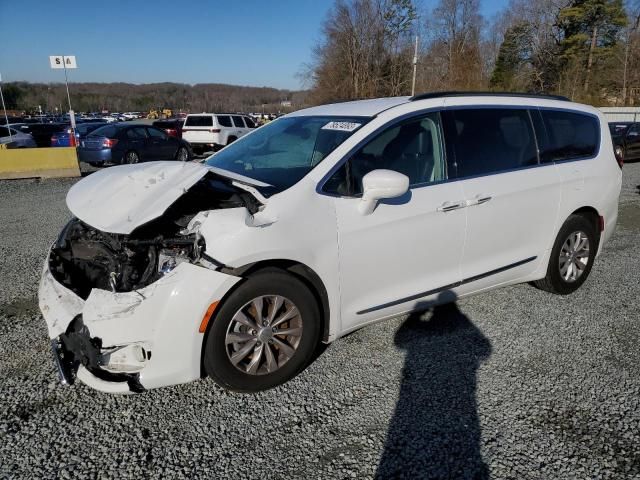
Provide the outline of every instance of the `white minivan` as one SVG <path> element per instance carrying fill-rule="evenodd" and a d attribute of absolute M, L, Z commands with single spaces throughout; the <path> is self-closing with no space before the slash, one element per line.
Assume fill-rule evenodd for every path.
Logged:
<path fill-rule="evenodd" d="M 229 144 L 245 135 L 255 128 L 256 126 L 252 119 L 245 115 L 233 114 L 217 114 L 204 113 L 200 114 L 189 114 L 186 118 L 182 130 L 182 138 L 189 142 L 194 150 L 198 152 L 209 151 L 214 151 Z"/>
<path fill-rule="evenodd" d="M 368 324 L 506 285 L 528 282 L 555 294 L 569 294 L 585 283 L 595 259 L 616 226 L 621 178 L 606 120 L 598 110 L 557 97 L 510 94 L 443 93 L 332 104 L 294 112 L 250 133 L 202 163 L 155 162 L 104 169 L 74 184 L 66 198 L 73 216 L 53 245 L 43 268 L 39 297 L 62 382 L 71 383 L 76 378 L 101 391 L 128 393 L 190 381 L 208 375 L 225 388 L 237 391 L 258 391 L 279 385 L 304 370 L 321 342 L 327 343 Z"/>

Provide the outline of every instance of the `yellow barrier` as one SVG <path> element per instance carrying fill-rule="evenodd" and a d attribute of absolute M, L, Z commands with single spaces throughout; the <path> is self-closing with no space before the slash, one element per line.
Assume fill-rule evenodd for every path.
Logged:
<path fill-rule="evenodd" d="M 75 147 L 56 147 L 54 148 L 28 148 L 12 149 L 0 148 L 0 179 L 10 179 L 39 177 L 43 178 L 66 177 L 74 177 L 81 176 Z"/>

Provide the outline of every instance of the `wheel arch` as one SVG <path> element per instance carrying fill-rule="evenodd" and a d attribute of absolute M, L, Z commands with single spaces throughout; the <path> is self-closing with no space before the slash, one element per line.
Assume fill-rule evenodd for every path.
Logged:
<path fill-rule="evenodd" d="M 330 316 L 330 308 L 328 294 L 323 282 L 318 274 L 312 269 L 306 265 L 298 261 L 282 259 L 271 259 L 269 260 L 262 260 L 239 267 L 235 268 L 223 267 L 221 270 L 229 274 L 245 279 L 258 272 L 267 269 L 276 269 L 288 272 L 303 282 L 309 289 L 316 300 L 320 310 L 321 326 L 321 342 L 325 342 L 329 339 Z M 201 377 L 204 378 L 206 374 L 204 367 L 204 350 L 212 323 L 210 321 L 202 339 L 200 366 Z M 230 290 L 226 292 L 220 302 L 221 304 L 244 282 L 241 280 L 234 285 Z"/>
<path fill-rule="evenodd" d="M 233 269 L 233 272 L 237 275 L 246 277 L 266 268 L 274 268 L 282 270 L 294 275 L 300 280 L 309 288 L 316 299 L 321 315 L 322 323 L 321 327 L 322 337 L 322 341 L 327 341 L 329 333 L 330 310 L 328 294 L 325 286 L 319 275 L 311 268 L 300 262 L 292 260 L 280 259 L 274 259 L 270 260 L 263 260 Z"/>
<path fill-rule="evenodd" d="M 591 222 L 597 235 L 598 243 L 599 244 L 601 240 L 602 233 L 602 229 L 600 221 L 601 216 L 597 209 L 591 206 L 584 206 L 572 212 L 571 215 L 580 215 L 584 217 Z"/>

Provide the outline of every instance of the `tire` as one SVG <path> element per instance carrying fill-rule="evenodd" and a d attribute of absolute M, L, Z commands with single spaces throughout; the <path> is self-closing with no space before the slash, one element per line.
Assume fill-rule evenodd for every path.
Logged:
<path fill-rule="evenodd" d="M 582 215 L 572 214 L 564 223 L 558 234 L 551 252 L 546 275 L 543 279 L 532 282 L 536 287 L 551 293 L 562 295 L 566 295 L 574 292 L 585 282 L 591 270 L 599 244 L 599 239 L 594 225 L 589 219 Z M 582 234 L 587 240 L 588 253 L 581 249 L 568 256 L 566 252 L 572 252 L 571 239 L 576 240 L 576 234 Z M 574 263 L 565 269 L 561 270 L 561 262 L 565 266 Z M 581 237 L 580 241 L 574 241 L 573 245 L 583 241 Z M 564 263 L 560 260 L 561 252 L 564 259 Z"/>
<path fill-rule="evenodd" d="M 124 155 L 123 159 L 123 163 L 130 164 L 135 164 L 140 162 L 140 158 L 136 151 L 129 151 Z"/>
<path fill-rule="evenodd" d="M 237 140 L 237 138 L 233 136 L 227 138 L 227 142 L 226 145 L 230 145 L 232 143 Z"/>
<path fill-rule="evenodd" d="M 281 385 L 301 372 L 312 360 L 320 339 L 320 312 L 315 297 L 305 284 L 290 274 L 275 268 L 257 272 L 251 276 L 233 292 L 216 312 L 205 341 L 204 362 L 205 372 L 219 385 L 229 390 L 240 392 L 254 392 L 266 390 Z M 250 323 L 254 323 L 256 307 L 252 300 L 262 298 L 263 311 L 267 324 L 257 330 L 247 324 L 235 321 L 237 312 L 242 311 Z M 299 314 L 273 328 L 292 332 L 302 326 L 299 336 L 284 336 L 272 333 L 272 324 L 277 324 L 291 309 L 291 305 L 297 307 Z M 276 311 L 269 324 L 269 315 L 276 304 L 275 295 L 285 302 Z M 241 334 L 244 343 L 227 343 L 227 338 L 234 339 Z M 259 367 L 254 365 L 255 353 L 259 352 Z M 236 367 L 231 359 L 235 354 L 240 358 Z M 286 352 L 293 348 L 293 353 L 287 358 Z M 244 357 L 241 351 L 246 347 L 248 352 Z M 248 373 L 252 366 L 256 372 Z M 270 363 L 268 351 L 272 353 Z"/>
<path fill-rule="evenodd" d="M 179 147 L 176 153 L 175 159 L 178 161 L 186 161 L 190 160 L 190 157 L 188 149 L 186 147 L 182 146 L 183 147 Z"/>

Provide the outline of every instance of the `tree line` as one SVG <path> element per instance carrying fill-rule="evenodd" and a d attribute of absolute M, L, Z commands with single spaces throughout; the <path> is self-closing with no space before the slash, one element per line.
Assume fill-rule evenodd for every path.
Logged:
<path fill-rule="evenodd" d="M 310 88 L 310 100 L 315 103 L 395 95 L 408 95 L 411 91 L 415 36 L 420 38 L 417 60 L 416 91 L 471 90 L 513 91 L 561 94 L 574 100 L 597 105 L 640 105 L 640 0 L 633 0 L 625 6 L 621 0 L 510 0 L 507 6 L 491 19 L 484 18 L 480 12 L 480 0 L 439 0 L 433 8 L 421 8 L 411 0 L 336 0 L 322 25 L 321 40 L 313 51 L 313 59 L 302 72 Z"/>
<path fill-rule="evenodd" d="M 93 112 L 105 110 L 112 112 L 135 111 L 145 112 L 153 109 L 168 108 L 190 112 L 235 112 L 243 111 L 273 113 L 279 110 L 286 111 L 289 107 L 282 106 L 282 102 L 291 101 L 293 105 L 303 103 L 304 92 L 291 91 L 265 87 L 254 87 L 219 84 L 197 84 L 193 85 L 173 83 L 140 84 L 118 83 L 69 83 L 72 106 L 76 112 Z M 65 85 L 58 83 L 47 84 L 43 83 L 12 82 L 3 85 L 3 92 L 7 109 L 29 112 L 37 112 L 39 106 L 46 112 L 67 111 L 68 107 Z"/>

